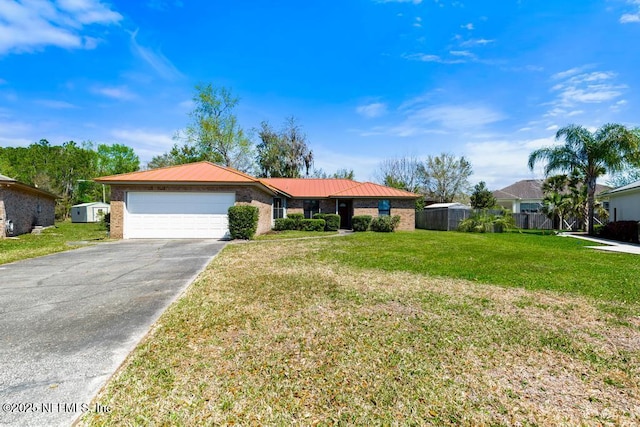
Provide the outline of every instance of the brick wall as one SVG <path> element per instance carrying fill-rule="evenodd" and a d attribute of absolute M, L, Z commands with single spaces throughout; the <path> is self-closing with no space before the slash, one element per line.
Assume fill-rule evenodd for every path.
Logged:
<path fill-rule="evenodd" d="M 391 209 L 391 215 L 394 216 L 398 215 L 401 219 L 399 224 L 397 230 L 411 231 L 415 231 L 415 201 L 412 199 L 390 199 Z M 354 212 L 354 216 L 363 215 L 369 215 L 374 218 L 378 216 L 378 203 L 379 199 L 353 199 Z"/>
<path fill-rule="evenodd" d="M 241 205 L 250 205 L 258 207 L 259 211 L 259 217 L 257 234 L 262 234 L 272 229 L 272 196 L 257 187 L 251 186 L 222 186 L 204 185 L 198 186 L 176 185 L 111 185 L 111 230 L 110 234 L 112 238 L 120 239 L 123 238 L 124 207 L 125 192 L 130 191 L 136 191 L 199 192 L 235 192 L 236 196 L 236 204 Z"/>
<path fill-rule="evenodd" d="M 396 215 L 400 216 L 401 220 L 397 229 L 402 230 L 411 231 L 415 230 L 415 201 L 412 199 L 391 199 L 391 215 Z M 378 203 L 379 199 L 353 199 L 353 204 L 354 216 L 361 215 L 369 215 L 375 218 L 378 216 Z M 291 199 L 287 201 L 287 214 L 294 213 L 303 213 L 303 199 Z M 336 199 L 320 199 L 320 211 L 323 213 L 336 213 Z"/>
<path fill-rule="evenodd" d="M 38 194 L 27 192 L 17 188 L 11 187 L 5 187 L 0 189 L 0 219 L 2 223 L 0 230 L 0 237 L 6 236 L 5 223 L 6 220 L 11 220 L 14 225 L 14 236 L 31 232 L 34 226 L 50 226 L 54 225 L 55 217 L 55 200 Z"/>
<path fill-rule="evenodd" d="M 303 205 L 304 201 L 309 199 L 288 199 L 287 202 L 287 214 L 292 213 L 297 213 L 304 214 L 304 209 Z M 321 213 L 336 213 L 336 203 L 335 199 L 319 199 L 319 208 Z"/>

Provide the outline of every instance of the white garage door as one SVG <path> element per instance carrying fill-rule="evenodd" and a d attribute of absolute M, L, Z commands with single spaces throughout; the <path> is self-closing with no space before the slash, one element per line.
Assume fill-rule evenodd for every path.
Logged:
<path fill-rule="evenodd" d="M 126 200 L 126 208 L 124 222 L 124 238 L 219 238 L 228 237 L 228 208 L 235 204 L 235 193 L 205 193 L 183 192 L 128 192 Z"/>

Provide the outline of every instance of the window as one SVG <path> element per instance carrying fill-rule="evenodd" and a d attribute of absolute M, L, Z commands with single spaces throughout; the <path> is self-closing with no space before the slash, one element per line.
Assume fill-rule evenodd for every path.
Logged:
<path fill-rule="evenodd" d="M 381 216 L 390 216 L 391 212 L 390 211 L 391 208 L 389 200 L 379 200 L 378 205 L 378 215 Z"/>
<path fill-rule="evenodd" d="M 520 206 L 520 212 L 523 213 L 536 213 L 541 212 L 542 206 L 542 204 L 538 202 L 533 202 L 535 203 L 521 203 Z"/>
<path fill-rule="evenodd" d="M 304 217 L 308 219 L 312 219 L 314 214 L 319 213 L 319 200 L 303 200 Z"/>
<path fill-rule="evenodd" d="M 280 198 L 273 198 L 273 219 L 285 218 L 284 217 L 284 211 L 283 200 Z"/>

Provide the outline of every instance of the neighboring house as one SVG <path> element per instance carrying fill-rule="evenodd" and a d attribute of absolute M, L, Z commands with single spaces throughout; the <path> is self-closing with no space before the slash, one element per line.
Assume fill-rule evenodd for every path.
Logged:
<path fill-rule="evenodd" d="M 54 225 L 55 217 L 55 205 L 57 196 L 48 192 L 26 184 L 17 181 L 4 175 L 0 175 L 0 238 L 7 236 L 14 236 L 31 232 L 35 226 L 49 226 Z"/>
<path fill-rule="evenodd" d="M 102 202 L 91 202 L 71 206 L 71 218 L 73 223 L 82 223 L 99 222 L 105 215 L 109 213 L 110 205 Z"/>
<path fill-rule="evenodd" d="M 609 221 L 640 221 L 640 181 L 635 182 L 618 188 L 612 189 L 601 194 L 606 206 L 608 200 Z"/>
<path fill-rule="evenodd" d="M 279 178 L 260 179 L 233 169 L 208 162 L 198 162 L 189 164 L 99 178 L 94 181 L 111 186 L 111 237 L 118 238 L 218 238 L 228 237 L 228 207 L 236 205 L 251 205 L 259 208 L 258 235 L 271 230 L 275 219 L 285 217 L 291 213 L 302 213 L 309 219 L 316 213 L 338 213 L 341 217 L 341 227 L 351 228 L 351 220 L 354 215 L 399 215 L 401 219 L 398 230 L 415 230 L 415 200 L 419 195 L 367 182 L 363 183 L 345 179 L 301 179 Z"/>
<path fill-rule="evenodd" d="M 542 213 L 543 202 L 544 195 L 542 190 L 543 180 L 537 179 L 531 179 L 529 180 L 521 180 L 502 189 L 494 191 L 493 195 L 496 199 L 497 205 L 509 210 L 513 213 Z M 596 195 L 611 188 L 607 186 L 597 184 L 596 189 Z"/>

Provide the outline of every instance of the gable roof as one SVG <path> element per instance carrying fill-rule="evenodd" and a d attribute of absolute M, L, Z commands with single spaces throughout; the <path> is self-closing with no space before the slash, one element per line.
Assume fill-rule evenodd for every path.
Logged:
<path fill-rule="evenodd" d="M 528 180 L 522 180 L 515 183 L 500 190 L 493 191 L 493 196 L 497 199 L 523 199 L 542 200 L 544 196 L 542 188 L 544 180 L 538 179 L 532 179 Z M 605 185 L 596 184 L 596 193 L 597 195 L 611 188 Z"/>
<path fill-rule="evenodd" d="M 500 190 L 493 191 L 493 194 L 496 199 L 543 199 L 542 185 L 543 181 L 539 179 L 532 180 L 521 180 Z"/>
<path fill-rule="evenodd" d="M 363 183 L 347 179 L 337 179 L 331 178 L 325 179 L 303 178 L 265 178 L 261 180 L 294 198 L 300 198 L 304 197 L 313 198 L 350 198 L 354 197 L 369 198 L 416 198 L 420 196 L 413 193 L 369 182 Z"/>
<path fill-rule="evenodd" d="M 246 174 L 232 168 L 222 166 L 206 161 L 198 162 L 148 170 L 96 178 L 95 181 L 101 183 L 139 183 L 162 182 L 197 183 L 208 183 L 212 182 L 229 183 L 258 183 L 258 179 Z"/>
<path fill-rule="evenodd" d="M 603 195 L 607 195 L 634 190 L 640 189 L 640 181 L 635 181 L 635 182 L 628 184 L 624 186 L 612 189 L 609 190 L 604 192 Z"/>
<path fill-rule="evenodd" d="M 269 178 L 259 179 L 231 168 L 222 166 L 209 162 L 200 162 L 97 178 L 96 182 L 108 184 L 180 183 L 189 184 L 258 184 L 273 193 L 282 193 L 287 196 L 295 198 L 361 197 L 382 198 L 418 198 L 416 194 L 368 182 L 363 183 L 347 179 L 318 179 L 296 178 Z"/>

